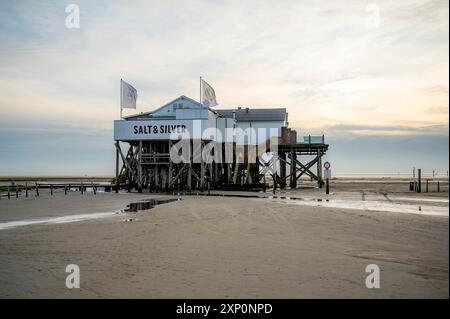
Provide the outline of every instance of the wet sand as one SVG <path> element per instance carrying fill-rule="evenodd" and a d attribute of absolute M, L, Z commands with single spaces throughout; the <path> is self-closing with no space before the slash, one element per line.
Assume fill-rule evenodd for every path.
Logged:
<path fill-rule="evenodd" d="M 448 219 L 448 215 L 425 215 L 422 211 L 401 213 L 392 211 L 374 210 L 326 206 L 326 200 L 345 200 L 396 205 L 414 205 L 427 207 L 431 210 L 448 209 L 448 192 L 419 194 L 405 191 L 406 184 L 370 182 L 370 187 L 356 182 L 332 184 L 332 194 L 326 197 L 323 190 L 313 188 L 279 191 L 276 195 L 284 198 L 250 198 L 210 196 L 181 196 L 180 200 L 133 214 L 118 213 L 110 217 L 66 223 L 33 225 L 0 230 L 0 297 L 7 298 L 126 298 L 130 297 L 143 298 L 448 298 Z M 66 196 L 58 191 L 53 197 L 43 192 L 41 196 L 0 201 L 0 223 L 22 220 L 31 220 L 78 214 L 120 212 L 128 203 L 144 199 L 174 197 L 160 194 L 122 194 L 100 193 L 96 195 L 71 192 Z M 365 285 L 365 267 L 369 264 L 377 264 L 381 270 L 380 289 L 367 289 Z M 81 288 L 69 290 L 65 286 L 67 264 L 79 264 L 81 276 Z M 285 198 L 294 196 L 310 200 L 307 204 Z"/>

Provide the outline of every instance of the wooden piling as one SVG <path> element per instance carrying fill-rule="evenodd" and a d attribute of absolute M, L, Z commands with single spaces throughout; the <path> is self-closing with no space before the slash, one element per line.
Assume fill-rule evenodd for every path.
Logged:
<path fill-rule="evenodd" d="M 438 180 L 437 185 L 437 192 L 440 192 L 440 183 Z"/>
<path fill-rule="evenodd" d="M 25 193 L 27 199 L 28 196 L 28 190 L 27 181 L 25 184 Z"/>
<path fill-rule="evenodd" d="M 204 148 L 203 141 L 200 141 L 200 189 L 203 193 L 204 189 L 205 171 L 205 164 L 203 160 L 203 150 Z"/>
<path fill-rule="evenodd" d="M 169 140 L 169 145 L 168 143 L 169 149 L 169 160 L 168 177 L 168 186 L 172 188 L 172 192 L 174 190 L 173 185 L 173 163 L 171 159 L 170 161 L 170 152 L 172 148 L 172 142 L 173 141 Z"/>
<path fill-rule="evenodd" d="M 296 155 L 295 150 L 291 150 L 290 155 L 290 187 L 292 188 L 296 188 L 296 181 L 297 183 L 296 176 L 296 161 L 295 163 Z"/>
<path fill-rule="evenodd" d="M 10 186 L 8 186 L 7 189 L 7 196 L 9 200 L 10 198 Z"/>
<path fill-rule="evenodd" d="M 282 152 L 281 154 L 280 167 L 281 182 L 280 187 L 284 189 L 286 188 L 286 168 L 287 154 L 286 152 Z"/>
<path fill-rule="evenodd" d="M 138 180 L 139 178 L 138 185 L 138 192 L 141 193 L 142 193 L 143 172 L 142 167 L 142 152 L 143 144 L 142 140 L 139 140 L 139 143 L 138 148 L 139 146 L 138 153 Z"/>
<path fill-rule="evenodd" d="M 115 188 L 115 192 L 118 193 L 119 189 L 119 150 L 120 149 L 116 148 L 116 171 Z M 117 143 L 119 143 L 118 141 Z"/>
<path fill-rule="evenodd" d="M 318 185 L 320 189 L 321 188 L 323 187 L 322 166 L 322 155 L 320 150 L 318 150 L 317 170 Z"/>
<path fill-rule="evenodd" d="M 53 184 L 51 184 L 50 189 L 51 195 L 53 195 Z"/>
<path fill-rule="evenodd" d="M 277 179 L 276 176 L 277 176 L 275 172 L 272 174 L 273 184 L 273 192 L 274 196 L 276 192 Z"/>
<path fill-rule="evenodd" d="M 84 192 L 84 187 L 82 181 L 81 183 L 81 193 L 83 196 Z"/>
<path fill-rule="evenodd" d="M 417 192 L 420 193 L 421 193 L 421 169 L 418 169 L 418 183 Z"/>
<path fill-rule="evenodd" d="M 36 196 L 39 197 L 39 187 L 37 182 L 35 182 Z"/>
<path fill-rule="evenodd" d="M 19 190 L 18 185 L 16 185 L 15 188 L 15 192 L 16 198 L 18 198 Z"/>

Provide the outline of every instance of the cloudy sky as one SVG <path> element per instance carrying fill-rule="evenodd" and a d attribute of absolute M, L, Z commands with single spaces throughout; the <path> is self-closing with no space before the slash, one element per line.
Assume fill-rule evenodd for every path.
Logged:
<path fill-rule="evenodd" d="M 274 1 L 153 1 L 0 1 L 0 175 L 112 175 L 115 164 L 111 122 L 119 117 L 119 79 L 123 78 L 134 85 L 139 93 L 137 112 L 151 110 L 183 94 L 198 100 L 200 74 L 215 88 L 220 108 L 243 106 L 256 107 L 287 107 L 291 126 L 301 135 L 325 133 L 330 146 L 328 157 L 337 173 L 386 173 L 409 172 L 413 166 L 445 172 L 448 168 L 449 62 L 449 5 L 447 0 L 371 1 L 320 1 L 316 0 Z M 65 8 L 72 2 L 80 8 L 80 28 L 67 29 Z"/>

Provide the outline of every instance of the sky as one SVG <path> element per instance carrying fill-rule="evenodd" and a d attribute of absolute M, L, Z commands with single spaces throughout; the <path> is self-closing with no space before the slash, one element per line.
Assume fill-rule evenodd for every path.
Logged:
<path fill-rule="evenodd" d="M 6 1 L 0 3 L 0 176 L 32 175 L 114 175 L 113 121 L 119 117 L 120 77 L 132 84 L 138 91 L 137 110 L 125 110 L 124 115 L 152 110 L 183 94 L 198 100 L 200 75 L 215 88 L 219 108 L 250 107 L 286 107 L 289 114 L 289 125 L 297 130 L 299 135 L 324 134 L 330 146 L 326 159 L 332 162 L 334 173 L 407 173 L 415 167 L 442 172 L 448 171 L 449 61 L 449 4 L 447 0 L 353 1 L 294 0 L 272 1 L 196 1 Z M 67 4 L 77 4 L 80 14 L 80 28 L 66 28 Z"/>

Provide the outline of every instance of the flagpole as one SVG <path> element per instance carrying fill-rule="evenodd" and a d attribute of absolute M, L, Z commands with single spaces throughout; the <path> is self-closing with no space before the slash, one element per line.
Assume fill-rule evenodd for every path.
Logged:
<path fill-rule="evenodd" d="M 122 107 L 123 95 L 122 97 L 123 91 L 123 85 L 122 81 L 123 82 L 121 78 L 120 81 L 120 118 L 122 121 Z"/>
<path fill-rule="evenodd" d="M 199 103 L 203 105 L 202 102 L 202 78 L 200 75 L 200 86 L 199 99 Z"/>

